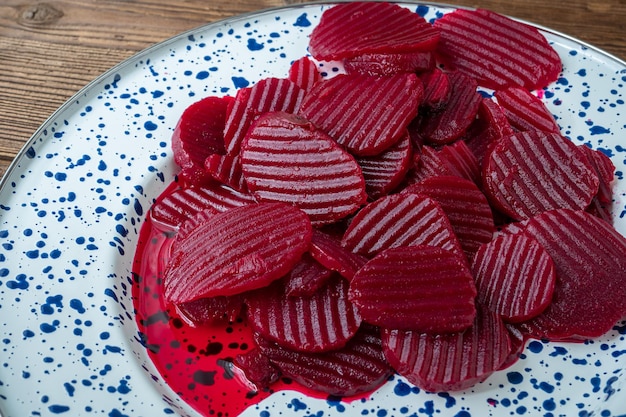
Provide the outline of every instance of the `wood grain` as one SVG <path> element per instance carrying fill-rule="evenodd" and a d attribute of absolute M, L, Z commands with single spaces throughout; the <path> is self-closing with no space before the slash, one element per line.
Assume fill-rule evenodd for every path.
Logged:
<path fill-rule="evenodd" d="M 15 156 L 34 132 L 52 113 L 77 91 L 106 70 L 150 45 L 164 40 L 178 33 L 221 19 L 266 8 L 298 3 L 291 0 L 48 0 L 41 1 L 2 0 L 0 4 L 0 176 L 4 173 Z M 580 39 L 622 59 L 626 59 L 626 0 L 603 0 L 561 2 L 541 0 L 514 1 L 498 0 L 468 1 L 460 0 L 453 3 L 462 6 L 488 8 L 501 13 L 528 21 Z"/>

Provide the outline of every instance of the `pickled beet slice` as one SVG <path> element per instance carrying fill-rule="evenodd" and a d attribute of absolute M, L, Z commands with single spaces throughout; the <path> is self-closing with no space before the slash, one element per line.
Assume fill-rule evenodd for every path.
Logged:
<path fill-rule="evenodd" d="M 422 72 L 433 68 L 435 61 L 433 52 L 427 51 L 425 52 L 419 51 L 417 52 L 393 53 L 374 53 L 364 54 L 344 59 L 343 62 L 345 71 L 349 74 L 363 74 L 373 76 L 390 76 L 401 73 L 411 73 Z"/>
<path fill-rule="evenodd" d="M 350 341 L 341 349 L 320 353 L 313 353 L 288 350 L 275 343 L 256 338 L 259 348 L 283 374 L 304 386 L 313 390 L 335 396 L 352 396 L 372 391 L 382 385 L 393 372 L 383 355 L 380 332 L 377 328 L 363 324 Z"/>
<path fill-rule="evenodd" d="M 337 272 L 346 279 L 351 280 L 358 269 L 362 267 L 367 262 L 367 258 L 344 248 L 341 244 L 341 239 L 319 230 L 314 230 L 312 235 L 310 252 L 313 258 L 329 269 Z"/>
<path fill-rule="evenodd" d="M 417 109 L 423 93 L 422 83 L 415 74 L 402 74 L 386 77 L 377 77 L 359 74 L 340 74 L 330 79 L 319 82 L 309 91 L 302 104 L 299 114 L 314 123 L 354 154 L 360 156 L 368 156 L 375 155 L 390 147 L 402 138 L 409 123 L 417 114 Z"/>
<path fill-rule="evenodd" d="M 214 179 L 236 190 L 244 193 L 248 191 L 242 171 L 239 155 L 232 156 L 228 155 L 213 154 L 207 157 L 204 164 L 205 170 Z"/>
<path fill-rule="evenodd" d="M 431 51 L 436 47 L 439 37 L 438 30 L 419 15 L 407 9 L 394 4 L 379 2 L 353 2 L 337 5 L 324 11 L 319 23 L 312 31 L 309 42 L 309 51 L 314 58 L 325 61 L 338 60 L 368 53 L 390 53 L 424 51 Z"/>
<path fill-rule="evenodd" d="M 519 87 L 510 87 L 496 92 L 495 96 L 500 106 L 503 110 L 511 126 L 517 131 L 538 130 L 549 132 L 559 133 L 560 129 L 553 115 L 539 98 L 526 89 Z"/>
<path fill-rule="evenodd" d="M 624 283 L 626 279 L 626 238 L 618 233 L 610 224 L 583 211 L 560 209 L 546 212 L 530 219 L 523 233 L 535 238 L 546 250 L 554 262 L 557 277 L 552 301 L 543 313 L 529 321 L 518 324 L 519 328 L 533 337 L 554 340 L 566 340 L 598 337 L 609 331 L 617 321 L 626 315 L 626 287 Z"/>
<path fill-rule="evenodd" d="M 478 80 L 480 85 L 492 89 L 499 89 L 509 86 L 517 86 L 532 90 L 544 87 L 557 79 L 562 67 L 559 56 L 538 29 L 491 11 L 482 9 L 473 10 L 458 9 L 435 21 L 434 26 L 440 30 L 440 40 L 437 51 L 448 64 Z"/>
<path fill-rule="evenodd" d="M 322 79 L 322 74 L 318 71 L 317 66 L 308 56 L 304 56 L 292 63 L 289 69 L 288 78 L 298 86 L 303 89 L 308 91 L 314 84 Z"/>
<path fill-rule="evenodd" d="M 474 302 L 476 291 L 473 277 L 466 260 L 462 255 L 433 246 L 422 245 L 392 248 L 384 250 L 359 269 L 350 283 L 349 299 L 353 302 L 365 322 L 385 328 L 415 330 L 420 332 L 441 333 L 461 331 L 471 326 L 476 314 Z"/>
<path fill-rule="evenodd" d="M 218 181 L 207 181 L 200 187 L 196 187 L 195 189 L 198 194 L 198 199 L 202 201 L 205 204 L 213 208 L 219 212 L 223 212 L 232 208 L 239 207 L 257 202 L 255 198 L 248 192 L 244 192 L 238 191 Z"/>
<path fill-rule="evenodd" d="M 224 139 L 226 154 L 235 155 L 239 152 L 241 143 L 247 131 L 257 117 L 265 112 L 282 111 L 295 114 L 301 104 L 306 91 L 288 79 L 270 77 L 262 79 L 255 85 L 238 90 L 233 103 L 228 109 L 224 130 Z"/>
<path fill-rule="evenodd" d="M 424 87 L 424 94 L 422 100 L 421 107 L 429 111 L 439 111 L 443 109 L 447 103 L 450 95 L 450 82 L 446 73 L 438 68 L 434 68 L 433 70 L 422 75 L 421 77 Z"/>
<path fill-rule="evenodd" d="M 232 362 L 236 369 L 240 370 L 248 381 L 254 385 L 253 391 L 257 392 L 268 387 L 275 382 L 279 380 L 281 376 L 281 372 L 259 348 L 254 348 L 244 354 L 240 354 L 235 357 Z"/>
<path fill-rule="evenodd" d="M 443 248 L 461 254 L 463 253 L 449 220 L 439 205 L 432 199 L 426 196 L 407 193 L 386 196 L 368 204 L 356 214 L 346 231 L 342 239 L 342 245 L 350 251 L 369 257 L 375 256 L 379 252 L 386 249 L 403 246 L 413 246 L 426 244 Z"/>
<path fill-rule="evenodd" d="M 514 134 L 514 131 L 509 122 L 502 108 L 490 98 L 483 98 L 477 114 L 477 118 L 468 129 L 463 139 L 467 146 L 476 157 L 480 167 L 485 158 L 491 151 L 496 142 L 506 136 Z"/>
<path fill-rule="evenodd" d="M 309 352 L 319 352 L 333 350 L 343 347 L 356 333 L 361 323 L 361 318 L 356 309 L 348 299 L 348 281 L 338 276 L 334 276 L 318 291 L 310 297 L 304 296 L 300 297 L 288 296 L 285 287 L 279 282 L 254 292 L 246 297 L 247 319 L 250 326 L 264 338 L 273 341 L 283 347 L 294 350 Z"/>
<path fill-rule="evenodd" d="M 243 294 L 238 294 L 231 296 L 221 296 L 209 298 L 202 298 L 187 302 L 177 304 L 176 308 L 182 319 L 192 327 L 201 327 L 219 321 L 233 322 L 243 316 L 241 315 L 244 302 Z"/>
<path fill-rule="evenodd" d="M 305 213 L 295 207 L 281 203 L 258 203 L 231 209 L 225 212 L 214 215 L 174 242 L 170 261 L 164 273 L 164 295 L 167 301 L 178 304 L 200 298 L 233 295 L 265 286 L 289 272 L 309 246 L 312 230 L 310 222 Z"/>
<path fill-rule="evenodd" d="M 484 171 L 484 189 L 490 201 L 496 208 L 512 218 L 519 220 L 531 217 L 547 210 L 562 208 L 581 210 L 586 208 L 598 191 L 599 180 L 593 168 L 583 153 L 572 142 L 556 133 L 529 131 L 519 133 L 502 139 L 494 148 L 485 164 Z"/>
<path fill-rule="evenodd" d="M 309 253 L 304 253 L 300 261 L 296 264 L 288 275 L 284 279 L 285 291 L 287 296 L 311 296 L 323 286 L 330 278 L 334 272 L 317 262 Z"/>
<path fill-rule="evenodd" d="M 407 178 L 409 183 L 413 183 L 418 182 L 430 177 L 439 176 L 458 176 L 480 184 L 481 170 L 476 156 L 463 141 L 457 141 L 452 144 L 437 148 L 427 145 L 423 146 L 414 170 L 409 172 Z"/>
<path fill-rule="evenodd" d="M 611 204 L 613 197 L 612 185 L 615 179 L 615 166 L 609 157 L 601 151 L 592 149 L 584 145 L 579 146 L 579 148 L 584 154 L 596 173 L 600 181 L 597 195 L 596 195 L 600 203 L 605 204 Z"/>
<path fill-rule="evenodd" d="M 384 329 L 383 334 L 383 350 L 390 365 L 410 382 L 420 388 L 430 392 L 455 391 L 466 389 L 484 380 L 501 367 L 508 358 L 511 350 L 509 335 L 502 319 L 495 313 L 479 308 L 473 325 L 467 331 L 443 334 L 430 334 L 407 330 L 396 330 Z"/>
<path fill-rule="evenodd" d="M 295 205 L 308 214 L 313 224 L 318 225 L 332 223 L 354 212 L 366 201 L 365 182 L 359 166 L 353 157 L 339 146 L 335 141 L 308 121 L 300 117 L 282 112 L 273 112 L 262 115 L 249 130 L 242 145 L 241 154 L 242 169 L 250 191 L 260 201 L 280 201 Z"/>
<path fill-rule="evenodd" d="M 506 322 L 518 322 L 527 320 L 538 315 L 545 310 L 551 301 L 555 285 L 556 277 L 555 266 L 549 254 L 538 241 L 522 233 L 499 236 L 492 241 L 480 247 L 473 260 L 472 269 L 475 277 L 478 294 L 477 301 L 490 310 L 501 315 Z"/>
<path fill-rule="evenodd" d="M 177 189 L 170 193 L 162 196 L 152 205 L 150 212 L 151 218 L 159 224 L 168 228 L 177 229 L 180 225 L 200 211 L 205 210 L 212 210 L 216 215 L 219 211 L 213 208 L 210 202 L 210 197 L 203 188 L 194 187 Z"/>

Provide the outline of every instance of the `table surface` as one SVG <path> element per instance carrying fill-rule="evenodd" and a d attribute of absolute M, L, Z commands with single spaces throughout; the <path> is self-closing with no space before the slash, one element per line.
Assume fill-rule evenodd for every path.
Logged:
<path fill-rule="evenodd" d="M 146 47 L 164 40 L 178 33 L 224 18 L 261 9 L 292 4 L 298 0 L 97 0 L 1 0 L 0 5 L 0 177 L 4 174 L 16 155 L 41 124 L 60 106 L 80 89 L 108 69 Z M 463 6 L 486 8 L 542 26 L 547 27 L 597 47 L 626 61 L 626 0 L 571 0 L 567 1 L 527 0 L 458 0 L 445 2 Z"/>

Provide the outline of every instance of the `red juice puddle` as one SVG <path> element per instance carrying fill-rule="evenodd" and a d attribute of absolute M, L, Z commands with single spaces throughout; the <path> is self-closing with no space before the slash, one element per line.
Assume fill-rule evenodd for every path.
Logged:
<path fill-rule="evenodd" d="M 133 262 L 133 300 L 139 334 L 151 360 L 167 384 L 187 403 L 202 415 L 237 416 L 250 406 L 258 403 L 275 392 L 290 389 L 311 397 L 340 401 L 338 399 L 309 389 L 287 379 L 282 379 L 272 385 L 271 390 L 256 391 L 254 385 L 245 379 L 239 370 L 231 364 L 235 356 L 246 352 L 254 347 L 252 332 L 244 321 L 215 323 L 208 326 L 192 327 L 183 319 L 173 306 L 167 306 L 163 296 L 162 276 L 167 263 L 175 232 L 165 230 L 153 221 L 148 213 L 141 229 L 137 248 Z M 367 398 L 367 394 L 353 397 L 339 399 L 347 402 Z M 159 198 L 175 190 L 178 185 L 172 184 Z"/>

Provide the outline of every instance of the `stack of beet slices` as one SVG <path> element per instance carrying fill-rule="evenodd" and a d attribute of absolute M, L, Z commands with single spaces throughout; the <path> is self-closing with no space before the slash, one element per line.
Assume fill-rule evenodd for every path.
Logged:
<path fill-rule="evenodd" d="M 555 81 L 562 67 L 558 55 L 536 29 L 485 10 L 457 10 L 430 24 L 409 9 L 384 2 L 342 3 L 327 10 L 310 36 L 309 54 L 294 62 L 285 78 L 267 78 L 228 97 L 206 97 L 185 110 L 173 135 L 174 158 L 181 168 L 177 188 L 161 196 L 150 211 L 153 221 L 175 238 L 164 269 L 164 296 L 196 327 L 214 320 L 243 318 L 255 332 L 256 347 L 233 361 L 260 390 L 282 376 L 319 391 L 340 396 L 359 394 L 379 387 L 395 371 L 426 391 L 463 390 L 515 361 L 526 337 L 574 342 L 602 335 L 626 314 L 626 239 L 612 228 L 610 210 L 614 166 L 605 155 L 570 141 L 533 91 Z M 324 78 L 317 70 L 320 61 L 333 61 L 346 71 Z"/>

